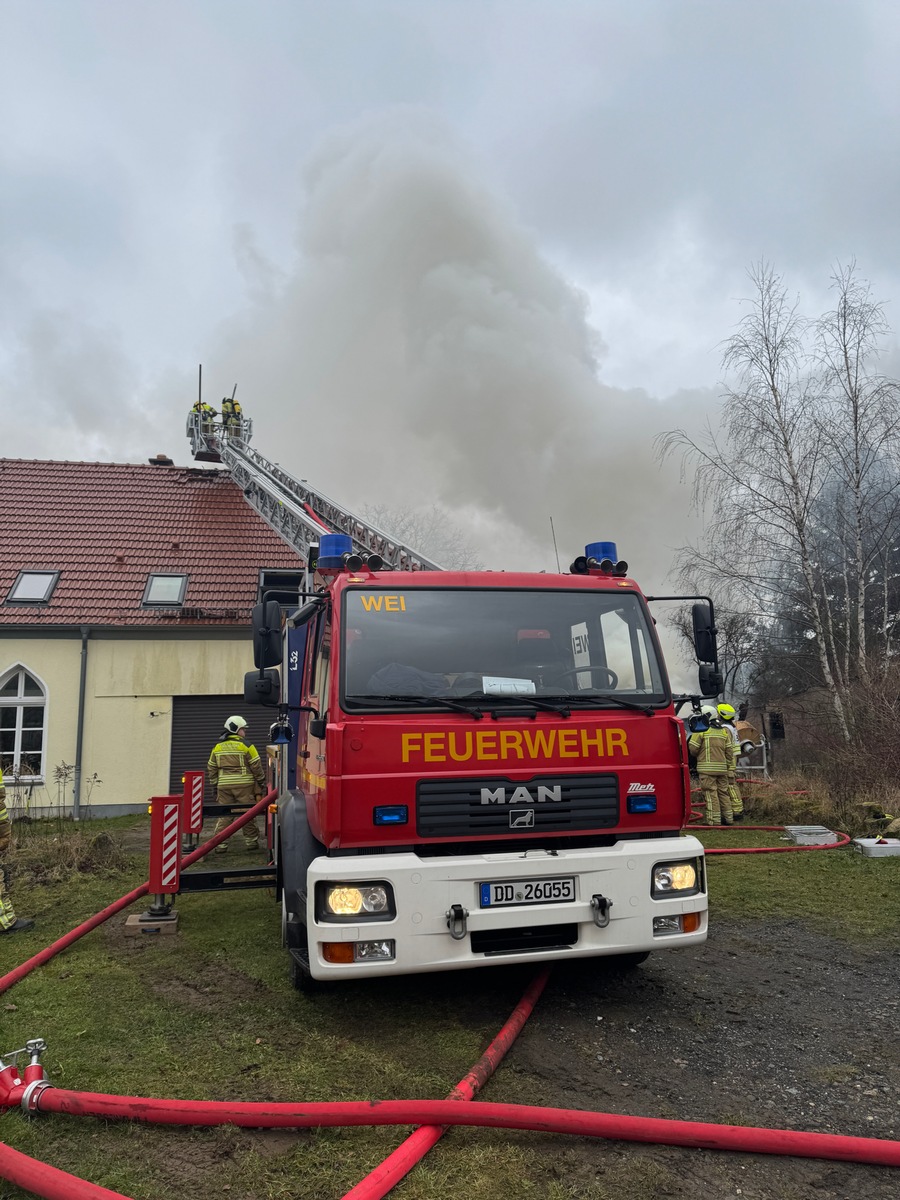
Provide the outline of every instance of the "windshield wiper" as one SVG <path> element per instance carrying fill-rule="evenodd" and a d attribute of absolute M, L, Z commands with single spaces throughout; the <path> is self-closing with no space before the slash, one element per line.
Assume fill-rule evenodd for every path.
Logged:
<path fill-rule="evenodd" d="M 383 702 L 400 703 L 432 707 L 442 707 L 448 710 L 466 713 L 479 720 L 483 718 L 483 713 L 470 705 L 438 696 L 428 697 L 417 695 L 393 694 L 379 695 L 363 694 L 365 695 L 354 694 L 345 696 L 346 701 L 356 704 L 377 705 Z"/>
<path fill-rule="evenodd" d="M 567 697 L 562 697 L 556 702 L 537 699 L 529 694 L 494 694 L 479 692 L 466 695 L 458 698 L 462 700 L 466 699 L 475 701 L 480 704 L 513 707 L 523 705 L 530 706 L 536 710 L 553 712 L 566 717 L 570 716 L 570 710 Z"/>
<path fill-rule="evenodd" d="M 563 698 L 567 704 L 576 704 L 587 702 L 593 707 L 607 703 L 613 706 L 639 711 L 649 717 L 655 715 L 656 709 L 648 705 L 626 700 L 608 693 L 598 693 L 585 690 L 580 692 L 576 695 L 567 695 Z"/>

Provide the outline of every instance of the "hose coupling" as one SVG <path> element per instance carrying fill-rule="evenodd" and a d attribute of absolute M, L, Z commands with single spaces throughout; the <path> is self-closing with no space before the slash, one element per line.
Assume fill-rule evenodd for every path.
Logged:
<path fill-rule="evenodd" d="M 451 936 L 454 940 L 462 940 L 466 937 L 467 931 L 467 919 L 469 915 L 469 911 L 459 904 L 453 904 L 446 913 L 447 923 Z"/>
<path fill-rule="evenodd" d="M 50 1081 L 45 1078 L 31 1080 L 23 1090 L 20 1103 L 23 1110 L 29 1117 L 36 1115 L 39 1111 L 39 1097 L 45 1090 L 54 1086 Z"/>

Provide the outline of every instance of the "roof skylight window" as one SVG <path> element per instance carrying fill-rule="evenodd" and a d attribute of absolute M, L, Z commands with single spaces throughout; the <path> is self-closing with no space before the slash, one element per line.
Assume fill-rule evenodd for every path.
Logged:
<path fill-rule="evenodd" d="M 43 604 L 49 601 L 60 575 L 60 571 L 21 571 L 18 576 L 6 599 L 6 603 L 13 604 Z"/>
<path fill-rule="evenodd" d="M 151 574 L 148 578 L 142 602 L 143 606 L 158 607 L 180 607 L 183 603 L 189 576 L 182 574 Z"/>

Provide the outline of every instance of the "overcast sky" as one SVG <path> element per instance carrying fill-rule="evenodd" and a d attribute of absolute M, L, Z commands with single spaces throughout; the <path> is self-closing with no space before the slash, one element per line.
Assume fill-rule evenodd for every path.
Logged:
<path fill-rule="evenodd" d="M 655 588 L 689 525 L 689 489 L 653 458 L 653 434 L 715 414 L 721 342 L 739 319 L 750 264 L 772 260 L 812 315 L 826 307 L 833 264 L 853 258 L 899 325 L 900 7 L 892 0 L 50 0 L 0 0 L 0 362 L 4 456 L 141 461 L 162 450 L 187 463 L 184 416 L 195 396 L 198 363 L 212 404 L 233 387 L 256 423 L 256 447 L 349 506 L 441 503 L 473 533 L 489 565 L 554 567 L 548 520 L 553 516 L 565 563 L 589 540 L 612 538 Z"/>

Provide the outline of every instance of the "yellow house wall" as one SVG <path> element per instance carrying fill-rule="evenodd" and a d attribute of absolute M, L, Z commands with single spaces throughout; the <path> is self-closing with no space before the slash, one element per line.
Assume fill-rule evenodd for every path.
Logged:
<path fill-rule="evenodd" d="M 253 668 L 248 634 L 233 639 L 162 641 L 93 637 L 89 638 L 82 762 L 81 804 L 95 809 L 143 806 L 149 796 L 168 793 L 172 722 L 172 700 L 174 696 L 241 694 L 245 672 Z M 61 802 L 53 770 L 62 763 L 76 763 L 78 701 L 81 658 L 81 638 L 39 639 L 3 639 L 0 643 L 0 674 L 20 663 L 41 681 L 47 692 L 45 784 L 32 790 L 30 805 L 35 810 Z M 65 805 L 72 807 L 72 782 L 65 788 Z M 92 786 L 93 774 L 103 782 Z"/>

